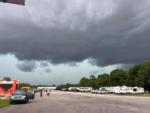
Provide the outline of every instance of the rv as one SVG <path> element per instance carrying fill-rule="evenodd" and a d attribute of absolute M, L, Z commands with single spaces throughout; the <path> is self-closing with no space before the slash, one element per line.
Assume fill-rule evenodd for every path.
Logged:
<path fill-rule="evenodd" d="M 56 90 L 56 87 L 37 87 L 37 89 L 38 91 L 43 90 L 45 92 L 53 90 Z"/>
<path fill-rule="evenodd" d="M 106 94 L 111 93 L 111 87 L 100 87 L 97 93 L 102 94 Z"/>
<path fill-rule="evenodd" d="M 92 91 L 92 87 L 72 87 L 68 88 L 69 91 L 73 91 L 82 92 L 91 92 Z"/>
<path fill-rule="evenodd" d="M 140 87 L 134 87 L 120 86 L 116 86 L 114 87 L 100 87 L 99 90 L 101 92 L 107 91 L 111 93 L 120 94 L 133 93 L 144 93 L 144 88 Z"/>
<path fill-rule="evenodd" d="M 140 94 L 144 93 L 144 88 L 140 87 L 129 87 L 129 93 L 142 93 Z"/>

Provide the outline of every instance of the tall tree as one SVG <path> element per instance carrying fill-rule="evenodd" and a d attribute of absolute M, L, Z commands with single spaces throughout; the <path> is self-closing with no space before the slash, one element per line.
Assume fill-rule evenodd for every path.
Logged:
<path fill-rule="evenodd" d="M 96 88 L 98 88 L 104 86 L 109 86 L 110 84 L 110 75 L 108 74 L 101 74 L 103 75 L 98 75 L 98 77 L 95 82 Z"/>
<path fill-rule="evenodd" d="M 113 86 L 119 86 L 126 85 L 126 82 L 128 77 L 127 76 L 127 72 L 123 70 L 119 69 L 115 69 L 117 70 L 112 71 L 110 75 L 110 84 Z"/>
<path fill-rule="evenodd" d="M 85 77 L 81 78 L 81 79 L 79 83 L 80 87 L 81 86 L 87 87 L 90 86 L 90 79 L 89 79 Z"/>
<path fill-rule="evenodd" d="M 90 77 L 89 86 L 95 88 L 96 88 L 95 82 L 96 78 L 95 75 L 91 75 Z"/>
<path fill-rule="evenodd" d="M 130 69 L 129 70 L 129 76 L 128 80 L 130 81 L 129 85 L 132 86 L 139 86 L 139 76 L 138 78 L 139 71 L 142 66 L 141 64 L 138 64 L 136 65 Z"/>
<path fill-rule="evenodd" d="M 145 62 L 145 63 L 141 65 L 141 67 L 138 72 L 138 80 L 139 80 L 138 84 L 143 87 L 147 90 L 149 90 L 150 92 L 150 62 Z"/>

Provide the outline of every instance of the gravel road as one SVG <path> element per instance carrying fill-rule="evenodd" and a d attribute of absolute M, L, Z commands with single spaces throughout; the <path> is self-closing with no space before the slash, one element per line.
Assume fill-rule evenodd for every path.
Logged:
<path fill-rule="evenodd" d="M 97 95 L 80 93 L 76 93 L 60 92 L 52 92 L 52 93 L 48 98 L 45 94 L 42 98 L 40 98 L 38 93 L 36 96 L 36 99 L 32 101 L 31 101 L 27 104 L 19 104 L 11 105 L 8 107 L 1 109 L 0 108 L 0 113 L 150 113 L 150 98 L 146 97 L 132 97 L 124 96 L 104 95 Z"/>

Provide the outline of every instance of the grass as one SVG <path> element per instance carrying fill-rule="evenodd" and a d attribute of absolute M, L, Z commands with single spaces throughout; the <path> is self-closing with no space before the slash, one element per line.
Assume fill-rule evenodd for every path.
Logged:
<path fill-rule="evenodd" d="M 8 106 L 10 104 L 9 100 L 5 99 L 4 100 L 0 99 L 0 108 L 2 108 Z"/>

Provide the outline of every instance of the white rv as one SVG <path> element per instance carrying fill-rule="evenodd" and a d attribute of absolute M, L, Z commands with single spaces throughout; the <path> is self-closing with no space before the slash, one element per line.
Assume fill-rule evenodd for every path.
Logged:
<path fill-rule="evenodd" d="M 97 93 L 102 94 L 106 94 L 111 93 L 111 87 L 100 87 L 98 91 L 97 92 Z"/>
<path fill-rule="evenodd" d="M 144 93 L 144 88 L 138 87 L 134 87 L 120 86 L 117 86 L 113 87 L 103 87 L 99 88 L 99 90 L 100 92 L 107 91 L 111 93 L 120 94 L 133 93 Z"/>
<path fill-rule="evenodd" d="M 73 91 L 86 92 L 91 92 L 92 91 L 92 87 L 72 87 L 68 88 L 69 91 Z"/>
<path fill-rule="evenodd" d="M 70 87 L 69 86 L 68 91 L 72 91 L 76 92 L 77 91 L 77 87 Z"/>
<path fill-rule="evenodd" d="M 53 90 L 56 90 L 56 87 L 37 87 L 37 90 L 43 90 L 45 92 Z"/>
<path fill-rule="evenodd" d="M 144 88 L 140 87 L 129 87 L 129 92 L 127 93 L 144 93 Z"/>

